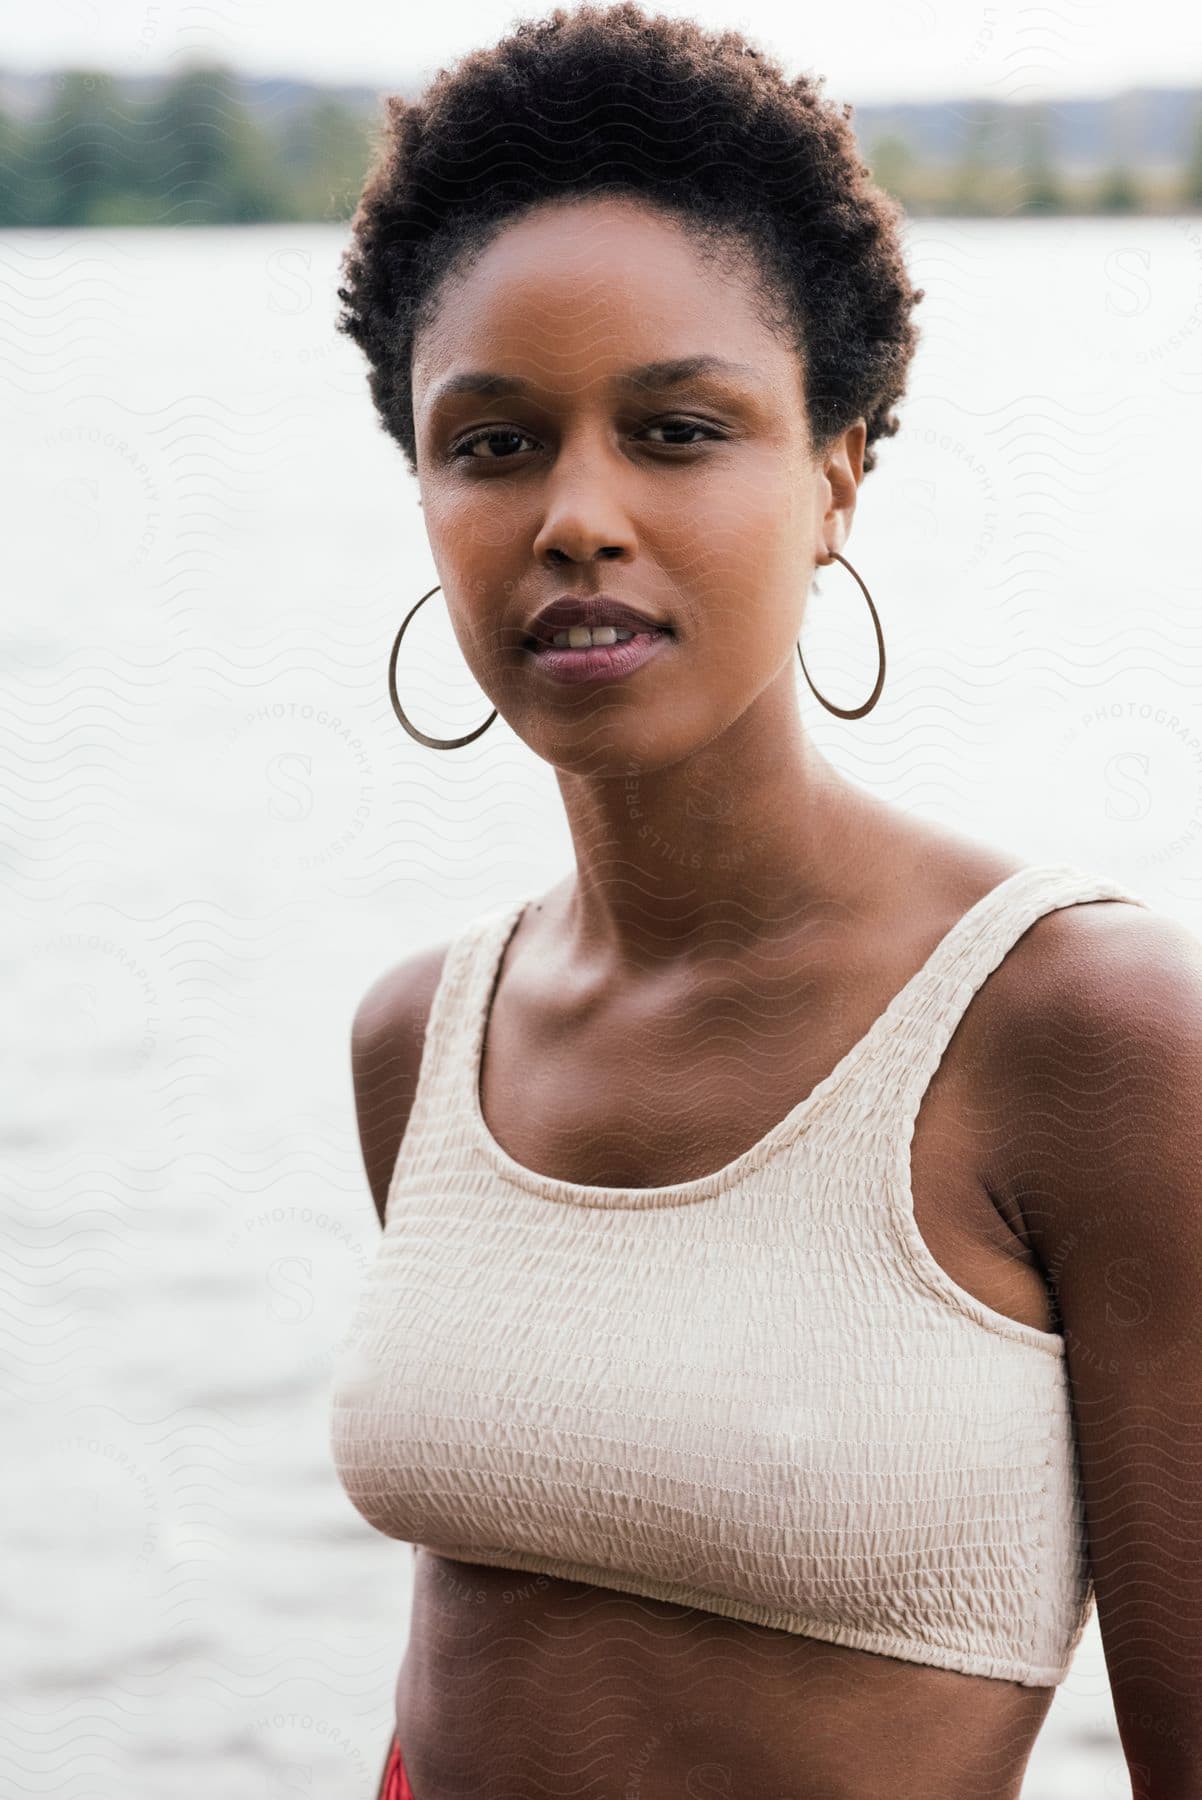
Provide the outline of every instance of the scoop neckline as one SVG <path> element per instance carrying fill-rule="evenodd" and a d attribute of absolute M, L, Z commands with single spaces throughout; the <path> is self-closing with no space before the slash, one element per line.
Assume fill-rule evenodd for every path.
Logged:
<path fill-rule="evenodd" d="M 470 1052 L 466 1059 L 468 1085 L 467 1114 L 474 1143 L 496 1172 L 513 1184 L 548 1201 L 584 1206 L 637 1210 L 692 1204 L 722 1193 L 759 1166 L 814 1119 L 860 1063 L 892 1029 L 917 989 L 927 984 L 940 966 L 950 962 L 985 914 L 999 908 L 1012 889 L 1033 879 L 1072 878 L 1083 884 L 1092 878 L 1073 864 L 1025 864 L 990 888 L 950 926 L 924 961 L 833 1069 L 750 1147 L 718 1169 L 685 1181 L 648 1187 L 628 1187 L 577 1183 L 531 1170 L 511 1156 L 495 1138 L 483 1114 L 480 1087 L 484 1049 L 504 954 L 526 911 L 542 895 L 530 895 L 486 921 L 484 941 L 489 945 L 485 968 L 473 960 L 476 1004 L 471 1023 Z M 473 958 L 480 954 L 480 938 L 472 941 Z"/>

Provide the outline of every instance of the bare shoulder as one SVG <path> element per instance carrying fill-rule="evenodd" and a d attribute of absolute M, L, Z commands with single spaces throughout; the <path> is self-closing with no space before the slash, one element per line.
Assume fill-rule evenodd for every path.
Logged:
<path fill-rule="evenodd" d="M 351 1057 L 356 1113 L 364 1166 L 379 1220 L 383 1227 L 387 1194 L 416 1091 L 428 1018 L 450 942 L 422 948 L 388 969 L 373 981 L 358 1004 L 351 1026 Z"/>
<path fill-rule="evenodd" d="M 1034 1048 L 1041 1040 L 1068 1046 L 1078 1037 L 1113 1050 L 1126 1041 L 1156 1042 L 1195 993 L 1202 975 L 1202 942 L 1190 929 L 1167 914 L 1121 899 L 1101 899 L 1057 908 L 1035 920 L 1000 967 L 999 992 L 1005 1002 L 999 1010 L 1010 1048 Z"/>
<path fill-rule="evenodd" d="M 1023 1234 L 1046 1265 L 1105 1185 L 1139 1178 L 1129 1160 L 1138 1139 L 1146 1156 L 1150 1122 L 1163 1111 L 1166 1127 L 1171 1123 L 1186 1068 L 1202 1064 L 1202 940 L 1172 916 L 1123 900 L 1098 900 L 1055 909 L 1033 923 L 992 977 L 987 1069 L 995 1115 L 1006 1123 L 994 1140 L 1006 1150 L 991 1178 L 991 1193 L 1023 1222 Z"/>

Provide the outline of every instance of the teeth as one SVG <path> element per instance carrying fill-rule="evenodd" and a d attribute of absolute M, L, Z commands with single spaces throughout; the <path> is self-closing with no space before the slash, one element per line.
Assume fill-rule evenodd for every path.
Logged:
<path fill-rule="evenodd" d="M 551 642 L 557 647 L 585 648 L 595 646 L 609 646 L 615 643 L 629 640 L 635 633 L 630 630 L 607 626 L 599 627 L 593 630 L 582 626 L 573 626 L 567 630 L 556 633 Z"/>

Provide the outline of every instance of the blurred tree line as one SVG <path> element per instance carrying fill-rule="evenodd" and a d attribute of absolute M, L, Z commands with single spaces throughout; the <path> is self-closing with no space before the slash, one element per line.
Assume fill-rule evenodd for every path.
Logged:
<path fill-rule="evenodd" d="M 237 75 L 221 67 L 194 67 L 173 78 L 149 99 L 132 99 L 111 74 L 76 71 L 62 75 L 50 104 L 28 121 L 0 110 L 0 223 L 9 226 L 182 225 L 346 218 L 353 209 L 369 158 L 371 118 L 330 96 L 282 110 L 278 121 L 246 105 Z"/>
<path fill-rule="evenodd" d="M 0 226 L 186 225 L 350 218 L 369 161 L 377 105 L 370 97 L 359 103 L 294 84 L 258 84 L 248 104 L 246 82 L 223 66 L 194 66 L 150 89 L 103 72 L 73 71 L 58 74 L 40 111 L 0 106 Z M 1058 170 L 1052 153 L 1049 108 L 1036 102 L 1017 110 L 991 101 L 966 102 L 956 108 L 955 155 L 937 160 L 921 157 L 904 134 L 870 131 L 863 150 L 877 181 L 915 214 L 1007 216 L 1044 212 L 1165 212 L 1202 207 L 1202 95 L 1181 168 L 1153 170 L 1135 166 L 1119 140 L 1109 166 L 1084 173 Z"/>
<path fill-rule="evenodd" d="M 967 101 L 957 108 L 959 128 L 955 155 L 942 162 L 921 159 L 904 136 L 887 132 L 869 140 L 865 151 L 875 179 L 916 215 L 993 216 L 1086 213 L 1165 213 L 1202 210 L 1202 98 L 1199 94 L 1184 156 L 1176 167 L 1143 167 L 1120 139 L 1098 167 L 1059 168 L 1052 147 L 1052 103 L 1034 101 L 1015 108 L 990 100 Z"/>

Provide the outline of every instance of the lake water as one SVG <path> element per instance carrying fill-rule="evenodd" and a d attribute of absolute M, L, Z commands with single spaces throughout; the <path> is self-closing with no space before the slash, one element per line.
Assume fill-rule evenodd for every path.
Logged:
<path fill-rule="evenodd" d="M 9 338 L 4 368 L 6 761 L 4 974 L 15 1030 L 6 1043 L 7 1316 L 9 1604 L 2 1642 L 10 1753 L 21 1792 L 132 1800 L 373 1795 L 407 1631 L 412 1555 L 362 1522 L 337 1484 L 325 1440 L 331 1359 L 379 1236 L 357 1149 L 348 1053 L 349 1018 L 369 980 L 397 958 L 571 866 L 555 779 L 503 724 L 456 754 L 429 753 L 400 730 L 387 700 L 387 655 L 403 614 L 436 581 L 412 479 L 373 419 L 359 355 L 331 330 L 341 226 L 6 235 L 0 238 Z M 909 260 L 928 293 L 902 430 L 864 486 L 849 554 L 874 594 L 888 645 L 889 682 L 872 716 L 843 722 L 802 698 L 816 741 L 848 774 L 888 799 L 1036 860 L 1068 858 L 1119 877 L 1202 933 L 1202 749 L 1199 738 L 1195 402 L 1202 384 L 1202 221 L 912 222 Z M 1060 1691 L 1031 1762 L 1023 1800 L 1118 1800 L 1129 1794 L 1096 1623 Z M 401 691 L 425 730 L 457 736 L 488 715 L 435 598 L 406 638 Z M 846 705 L 870 691 L 877 661 L 863 599 L 838 567 L 825 572 L 806 627 L 807 666 Z"/>

